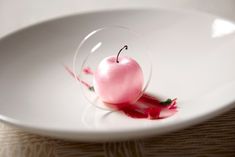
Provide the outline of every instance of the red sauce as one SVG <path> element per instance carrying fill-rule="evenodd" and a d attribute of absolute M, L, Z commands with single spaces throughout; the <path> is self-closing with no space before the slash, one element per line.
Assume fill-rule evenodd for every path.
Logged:
<path fill-rule="evenodd" d="M 118 109 L 126 115 L 133 118 L 138 118 L 157 119 L 161 119 L 166 118 L 173 115 L 173 114 L 177 112 L 176 99 L 173 99 L 171 103 L 167 105 L 162 105 L 160 100 L 152 95 L 148 94 L 145 93 L 135 104 L 129 104 L 121 105 L 120 109 L 119 107 Z"/>
<path fill-rule="evenodd" d="M 110 103 L 109 107 L 112 107 L 119 110 L 119 111 L 124 113 L 127 116 L 133 118 L 138 118 L 153 119 L 151 120 L 157 119 L 161 119 L 169 117 L 173 115 L 177 112 L 177 106 L 176 99 L 171 100 L 169 104 L 164 104 L 156 97 L 152 95 L 145 93 L 144 93 L 135 104 L 125 104 L 111 105 Z M 77 76 L 66 66 L 64 66 L 66 70 L 69 74 L 75 78 L 90 89 L 91 89 L 92 86 L 86 82 L 82 80 Z M 83 71 L 85 74 L 89 74 L 92 75 L 93 73 L 93 71 L 89 68 L 84 68 Z"/>

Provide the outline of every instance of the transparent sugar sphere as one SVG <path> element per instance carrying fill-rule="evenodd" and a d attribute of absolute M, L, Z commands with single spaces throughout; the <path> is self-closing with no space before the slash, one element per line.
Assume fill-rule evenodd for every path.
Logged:
<path fill-rule="evenodd" d="M 74 56 L 73 65 L 73 72 L 77 77 L 77 81 L 85 98 L 93 105 L 101 109 L 108 110 L 115 110 L 115 108 L 110 108 L 110 104 L 107 103 L 102 100 L 95 90 L 94 85 L 94 80 L 96 71 L 100 64 L 105 58 L 110 57 L 117 59 L 116 57 L 120 51 L 119 58 L 126 57 L 130 58 L 136 61 L 139 65 L 142 70 L 143 76 L 143 85 L 140 93 L 135 98 L 132 102 L 136 101 L 140 98 L 147 88 L 151 77 L 152 68 L 149 53 L 141 36 L 136 33 L 125 27 L 117 26 L 107 27 L 98 29 L 93 31 L 86 36 L 81 42 L 78 47 Z M 139 78 L 133 78 L 129 81 L 133 81 Z M 126 75 L 124 73 L 120 73 L 120 76 Z M 116 93 L 109 92 L 111 95 Z M 117 94 L 122 94 L 121 92 Z M 115 81 L 112 83 L 116 83 Z"/>

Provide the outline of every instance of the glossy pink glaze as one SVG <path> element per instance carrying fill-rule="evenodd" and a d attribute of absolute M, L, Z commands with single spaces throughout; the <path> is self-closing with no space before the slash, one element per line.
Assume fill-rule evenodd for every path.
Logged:
<path fill-rule="evenodd" d="M 125 56 L 120 56 L 118 60 L 119 60 L 119 63 L 116 62 L 116 56 L 109 56 L 111 57 L 104 58 L 100 63 L 95 73 L 94 74 L 94 78 L 93 82 L 96 94 L 100 97 L 102 101 L 113 104 L 134 103 L 141 95 L 143 87 L 144 81 L 143 73 L 141 68 L 137 62 L 133 59 L 129 57 Z"/>

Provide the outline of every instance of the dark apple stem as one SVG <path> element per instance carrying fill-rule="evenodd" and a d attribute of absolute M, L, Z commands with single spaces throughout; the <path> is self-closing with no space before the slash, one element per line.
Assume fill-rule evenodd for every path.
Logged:
<path fill-rule="evenodd" d="M 126 44 L 124 47 L 120 49 L 118 53 L 116 58 L 116 62 L 119 63 L 118 58 L 122 50 L 125 49 L 126 49 L 127 51 L 128 47 Z"/>

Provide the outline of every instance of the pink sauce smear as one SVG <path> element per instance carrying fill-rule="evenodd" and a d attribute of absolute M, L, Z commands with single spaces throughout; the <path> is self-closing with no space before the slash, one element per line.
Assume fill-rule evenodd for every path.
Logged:
<path fill-rule="evenodd" d="M 138 100 L 135 104 L 124 104 L 114 105 L 110 104 L 109 107 L 117 109 L 121 112 L 122 112 L 127 116 L 133 118 L 149 119 L 153 120 L 158 119 L 163 119 L 169 117 L 173 115 L 177 112 L 177 102 L 176 104 L 177 99 L 170 100 L 170 102 L 166 104 L 154 96 L 150 94 L 146 93 L 144 93 Z M 92 86 L 86 82 L 82 80 L 72 72 L 70 68 L 66 66 L 64 66 L 67 72 L 73 77 L 79 81 L 89 89 L 91 90 Z M 94 74 L 92 70 L 88 67 L 83 69 L 84 74 L 92 75 Z"/>

